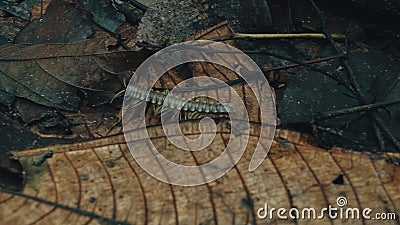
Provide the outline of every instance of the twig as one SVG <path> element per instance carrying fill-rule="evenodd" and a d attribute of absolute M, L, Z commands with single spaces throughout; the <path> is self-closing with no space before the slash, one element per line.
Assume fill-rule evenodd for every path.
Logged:
<path fill-rule="evenodd" d="M 245 51 L 245 53 L 250 54 L 256 53 L 258 54 L 262 53 L 288 61 L 295 63 L 289 65 L 270 68 L 264 68 L 262 72 L 269 72 L 281 70 L 294 68 L 296 67 L 303 66 L 311 69 L 321 73 L 340 83 L 350 88 L 347 83 L 343 82 L 339 79 L 337 79 L 335 75 L 330 74 L 320 69 L 308 64 L 313 64 L 332 60 L 343 57 L 345 56 L 342 54 L 316 59 L 304 62 L 298 60 L 292 59 L 288 57 L 279 55 L 269 52 L 265 50 L 251 51 Z M 226 85 L 217 84 L 204 87 L 198 87 L 197 91 L 207 90 L 219 88 L 223 87 Z M 226 81 L 225 84 L 232 86 L 232 85 L 244 82 L 244 78 L 238 78 L 238 79 Z M 185 92 L 189 91 L 191 92 L 194 90 L 191 88 L 180 88 L 178 92 Z M 226 53 L 237 53 L 234 51 L 226 51 Z M 251 81 L 257 78 L 251 78 L 246 81 Z M 215 51 L 219 53 L 221 51 Z"/>
<path fill-rule="evenodd" d="M 374 129 L 375 133 L 375 135 L 379 144 L 379 149 L 385 149 L 385 143 L 382 132 L 379 127 L 378 123 L 375 121 L 373 121 L 372 125 Z M 371 115 L 370 114 L 371 119 L 373 119 Z"/>
<path fill-rule="evenodd" d="M 313 64 L 328 61 L 340 58 L 345 56 L 344 54 L 340 54 L 338 55 L 330 56 L 316 59 L 303 62 L 306 64 Z M 270 72 L 287 69 L 295 68 L 300 66 L 302 65 L 298 64 L 294 63 L 294 64 L 285 65 L 283 66 L 279 66 L 271 68 L 263 67 L 262 70 L 264 72 Z"/>
<path fill-rule="evenodd" d="M 255 39 L 290 39 L 309 38 L 322 39 L 326 38 L 325 34 L 319 33 L 308 33 L 280 34 L 254 34 L 238 33 L 234 33 L 233 36 L 234 39 L 244 39 L 248 38 Z M 332 34 L 332 38 L 340 40 L 345 39 L 345 35 L 336 34 Z"/>
<path fill-rule="evenodd" d="M 228 40 L 247 39 L 300 39 L 307 38 L 318 39 L 322 39 L 326 38 L 325 34 L 319 33 L 301 33 L 281 34 L 257 34 L 237 33 L 233 33 L 235 34 L 220 37 L 213 39 L 210 40 L 213 41 L 224 41 Z M 332 35 L 334 39 L 340 40 L 344 40 L 346 37 L 343 35 L 337 34 L 333 34 L 335 35 Z"/>
<path fill-rule="evenodd" d="M 333 47 L 336 54 L 339 54 L 340 52 L 336 45 L 336 44 L 333 39 L 334 39 L 332 34 L 329 31 L 327 27 L 326 18 L 323 13 L 319 8 L 314 1 L 315 0 L 310 0 L 311 3 L 314 9 L 318 14 L 320 18 L 321 24 L 324 34 L 331 45 Z M 348 72 L 348 77 L 350 81 L 351 85 L 355 88 L 354 94 L 359 97 L 363 104 L 366 104 L 365 98 L 361 95 L 361 91 L 360 86 L 354 76 L 354 74 L 348 63 L 346 59 L 342 58 L 341 60 L 343 64 Z"/>
<path fill-rule="evenodd" d="M 386 92 L 385 92 L 381 98 L 384 99 L 388 96 L 386 95 L 389 95 L 393 90 L 400 82 L 400 77 L 398 77 L 398 79 L 389 87 L 391 88 L 388 88 Z"/>
<path fill-rule="evenodd" d="M 394 136 L 380 116 L 376 111 L 373 111 L 371 112 L 378 125 L 381 129 L 387 136 L 394 146 L 399 150 L 400 150 L 400 143 L 395 136 Z"/>
<path fill-rule="evenodd" d="M 380 108 L 391 105 L 400 103 L 400 99 L 396 99 L 398 100 L 383 102 L 365 105 L 349 108 L 331 111 L 319 113 L 316 117 L 316 119 L 321 120 L 344 115 L 358 112 L 363 111 L 367 111 L 375 109 Z"/>
<path fill-rule="evenodd" d="M 354 91 L 352 87 L 352 86 L 349 85 L 338 76 L 334 74 L 331 74 L 321 69 L 315 67 L 309 64 L 303 62 L 299 60 L 290 58 L 285 56 L 280 55 L 270 52 L 264 51 L 264 53 L 270 56 L 271 56 L 295 63 L 300 65 L 318 72 L 330 78 L 338 83 L 348 90 L 353 93 Z"/>

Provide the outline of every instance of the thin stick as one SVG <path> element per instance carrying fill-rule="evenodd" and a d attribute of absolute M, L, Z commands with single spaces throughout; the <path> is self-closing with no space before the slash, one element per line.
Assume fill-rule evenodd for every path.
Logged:
<path fill-rule="evenodd" d="M 353 88 L 344 81 L 338 76 L 334 74 L 331 74 L 321 69 L 315 67 L 309 64 L 307 64 L 299 60 L 294 59 L 284 56 L 280 55 L 270 52 L 265 51 L 265 52 L 267 55 L 293 62 L 300 65 L 318 72 L 326 76 L 327 77 L 332 79 L 347 89 L 352 93 L 354 93 L 354 92 Z"/>
<path fill-rule="evenodd" d="M 330 56 L 316 59 L 303 62 L 306 64 L 313 64 L 328 61 L 340 58 L 345 56 L 344 54 L 340 54 L 338 55 Z M 283 66 L 279 66 L 271 68 L 263 67 L 262 70 L 264 72 L 270 72 L 287 69 L 295 68 L 300 66 L 302 65 L 298 64 L 294 63 L 294 64 L 285 65 Z"/>
<path fill-rule="evenodd" d="M 372 125 L 374 129 L 375 133 L 375 135 L 379 144 L 379 149 L 381 150 L 385 149 L 385 143 L 382 132 L 380 129 L 380 128 L 377 122 L 375 121 L 373 121 Z M 370 119 L 374 119 L 370 114 Z"/>
<path fill-rule="evenodd" d="M 388 88 L 386 92 L 385 92 L 381 98 L 384 99 L 388 96 L 386 95 L 389 95 L 400 82 L 400 77 L 398 77 L 398 79 L 392 84 L 390 88 Z"/>
<path fill-rule="evenodd" d="M 362 111 L 367 111 L 375 109 L 380 108 L 391 105 L 400 103 L 400 99 L 396 99 L 398 100 L 383 102 L 365 105 L 349 108 L 337 110 L 325 112 L 323 112 L 316 116 L 316 119 L 321 120 L 327 119 L 330 118 L 354 113 Z"/>
<path fill-rule="evenodd" d="M 318 39 L 322 39 L 326 38 L 325 34 L 321 33 L 308 33 L 280 34 L 254 34 L 238 33 L 234 33 L 232 37 L 235 39 L 244 39 L 248 38 L 255 39 L 294 39 L 307 38 Z M 344 35 L 336 34 L 332 34 L 332 38 L 338 40 L 342 40 L 346 38 Z"/>
<path fill-rule="evenodd" d="M 336 78 L 336 76 L 330 74 L 318 68 L 314 67 L 308 64 L 313 64 L 321 62 L 333 60 L 344 56 L 346 55 L 342 54 L 316 59 L 304 62 L 287 57 L 279 55 L 274 54 L 266 51 L 267 50 L 260 50 L 262 51 L 257 50 L 256 52 L 259 53 L 264 53 L 264 54 L 283 59 L 287 61 L 295 63 L 293 64 L 288 65 L 284 66 L 280 66 L 271 68 L 265 68 L 264 67 L 263 72 L 269 72 L 288 69 L 297 67 L 302 66 L 307 67 L 311 69 L 321 73 L 327 76 L 344 86 L 348 88 L 350 88 L 347 84 L 343 82 L 341 84 L 341 80 Z M 198 87 L 197 91 L 207 90 L 219 88 L 223 87 L 223 85 L 219 84 L 209 86 L 205 87 Z M 230 86 L 240 83 L 244 82 L 244 78 L 238 78 L 238 79 L 227 81 L 224 83 Z M 178 91 L 181 92 L 190 92 L 194 90 L 191 88 L 182 88 Z M 252 52 L 248 51 L 244 53 L 250 54 L 255 53 L 255 52 Z M 251 78 L 246 81 L 248 81 L 255 80 Z"/>
<path fill-rule="evenodd" d="M 372 115 L 374 116 L 376 121 L 378 125 L 381 129 L 387 136 L 394 146 L 399 150 L 400 150 L 400 143 L 395 136 L 394 136 L 380 116 L 376 111 L 371 111 Z"/>

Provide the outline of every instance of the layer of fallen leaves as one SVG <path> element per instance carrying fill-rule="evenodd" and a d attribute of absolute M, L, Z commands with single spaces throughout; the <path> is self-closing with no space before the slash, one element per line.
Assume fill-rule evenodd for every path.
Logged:
<path fill-rule="evenodd" d="M 311 207 L 319 208 L 335 204 L 338 196 L 348 197 L 350 207 L 372 207 L 383 212 L 392 212 L 400 205 L 399 174 L 400 154 L 385 154 L 357 153 L 335 148 L 329 152 L 321 149 L 297 132 L 279 131 L 268 158 L 255 173 L 246 172 L 252 152 L 247 151 L 240 163 L 224 177 L 210 184 L 191 188 L 167 185 L 152 178 L 135 163 L 127 148 L 123 135 L 116 135 L 97 140 L 21 151 L 13 154 L 18 161 L 0 161 L 0 172 L 6 171 L 5 178 L 13 176 L 15 180 L 6 179 L 1 184 L 6 187 L 0 195 L 0 218 L 7 223 L 116 223 L 120 221 L 124 223 L 192 224 L 265 223 L 256 218 L 257 207 L 263 207 L 266 202 L 276 207 L 294 208 Z M 43 136 L 51 129 L 56 128 L 88 138 L 107 136 L 118 122 L 118 107 L 110 109 L 108 103 L 121 90 L 135 68 L 153 52 L 149 51 L 122 51 L 110 52 L 109 39 L 86 39 L 93 33 L 92 20 L 76 5 L 54 0 L 37 20 L 32 21 L 16 38 L 17 43 L 0 46 L 0 97 L 5 104 L 13 106 L 24 123 L 34 125 L 33 130 Z M 281 110 L 285 123 L 308 124 L 315 113 L 342 107 L 358 106 L 357 102 L 333 82 L 306 76 L 311 74 L 306 74 L 285 86 Z M 398 94 L 398 79 L 389 75 L 382 80 L 378 79 L 380 74 L 387 72 L 384 65 L 366 79 L 363 75 L 371 70 L 358 70 L 359 77 L 371 102 L 395 99 Z M 359 141 L 359 131 L 370 128 L 370 121 L 363 113 L 341 119 L 336 118 L 323 122 L 320 127 L 328 131 L 319 136 L 327 144 L 344 143 L 325 134 L 345 132 L 347 139 Z M 164 147 L 159 150 L 166 155 L 176 157 L 170 144 L 163 134 L 159 116 L 151 106 L 146 111 L 147 125 L 154 125 L 148 130 L 155 144 Z M 192 63 L 188 69 L 192 76 L 212 76 L 228 82 L 239 78 L 236 74 L 216 65 L 204 63 Z M 112 21 L 107 21 L 107 13 L 95 13 L 96 9 L 113 9 L 108 1 L 99 6 L 80 1 L 94 16 L 94 22 L 110 31 L 114 31 L 122 22 L 120 14 L 114 14 Z M 233 86 L 244 99 L 252 121 L 259 122 L 257 104 L 246 84 L 238 82 Z M 192 39 L 211 39 L 232 35 L 233 31 L 225 22 L 198 33 Z M 170 70 L 154 87 L 161 88 L 172 88 L 187 77 L 178 68 Z M 218 124 L 219 133 L 209 152 L 217 153 L 225 147 L 229 123 L 222 118 Z M 197 135 L 197 121 L 181 122 L 182 130 L 190 137 Z M 398 121 L 398 107 L 394 106 L 380 110 L 387 121 Z M 199 152 L 187 159 L 189 164 L 207 161 L 206 155 Z M 249 148 L 257 143 L 259 136 L 258 129 L 253 126 Z M 361 135 L 361 141 L 373 141 L 371 133 Z M 311 49 L 312 56 L 319 56 L 321 49 Z M 327 67 L 341 71 L 341 67 L 335 64 Z M 374 221 L 360 220 L 360 224 L 373 224 Z M 289 221 L 266 221 L 270 223 L 285 223 Z M 63 19 L 56 14 L 66 11 Z M 389 89 L 385 90 L 386 83 L 393 83 Z M 396 132 L 399 128 L 394 124 L 391 129 Z M 236 42 L 227 41 L 231 45 L 238 46 Z M 368 150 L 363 143 L 360 148 Z M 369 64 L 367 60 L 358 64 Z M 56 129 L 55 133 L 64 132 Z M 9 189 L 23 191 L 14 192 Z"/>
<path fill-rule="evenodd" d="M 14 119 L 16 123 L 15 130 L 20 129 L 37 134 L 41 137 L 80 137 L 89 138 L 106 136 L 118 121 L 118 108 L 120 103 L 109 104 L 110 100 L 120 91 L 124 89 L 124 84 L 137 66 L 153 52 L 149 51 L 109 51 L 110 48 L 118 49 L 116 37 L 99 28 L 96 24 L 114 32 L 121 22 L 114 23 L 114 17 L 105 18 L 102 12 L 110 8 L 111 1 L 104 5 L 88 4 L 85 0 L 80 3 L 73 1 L 55 0 L 49 1 L 11 1 L 7 1 L 0 6 L 2 10 L 1 18 L 4 36 L 8 37 L 9 44 L 0 46 L 0 108 L 5 111 L 1 114 L 3 120 Z M 132 34 L 132 26 L 125 25 L 122 30 L 124 36 Z M 19 20 L 16 16 L 31 20 L 24 23 L 25 26 L 21 29 Z M 90 10 L 98 10 L 93 20 Z M 6 136 L 4 141 L 8 143 L 12 137 Z M 14 27 L 12 21 L 16 21 Z"/>

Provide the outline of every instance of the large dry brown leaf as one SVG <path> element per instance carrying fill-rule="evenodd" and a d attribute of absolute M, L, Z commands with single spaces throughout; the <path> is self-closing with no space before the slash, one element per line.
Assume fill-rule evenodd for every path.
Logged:
<path fill-rule="evenodd" d="M 283 130 L 277 131 L 276 140 L 265 162 L 254 172 L 246 171 L 252 154 L 251 150 L 257 142 L 259 129 L 256 124 L 250 131 L 251 136 L 247 151 L 237 165 L 223 177 L 206 185 L 191 187 L 172 186 L 152 178 L 135 162 L 128 150 L 122 135 L 91 141 L 67 145 L 59 145 L 19 152 L 14 154 L 22 163 L 26 173 L 26 185 L 21 195 L 6 193 L 0 194 L 0 217 L 3 224 L 102 224 L 101 220 L 110 222 L 117 221 L 133 224 L 263 224 L 270 221 L 256 219 L 257 209 L 268 203 L 269 207 L 301 208 L 314 206 L 317 210 L 328 205 L 336 206 L 336 199 L 340 196 L 347 196 L 348 207 L 373 208 L 374 212 L 391 212 L 400 206 L 400 166 L 393 163 L 394 159 L 398 159 L 400 154 L 376 154 L 352 152 L 341 149 L 335 149 L 328 151 L 315 147 L 310 139 L 298 133 Z M 218 134 L 211 148 L 215 153 L 225 148 L 225 140 L 229 138 L 227 125 L 228 121 L 222 121 L 218 126 Z M 148 131 L 154 144 L 158 146 L 169 146 L 161 126 L 152 126 Z M 181 128 L 189 138 L 197 135 L 198 129 L 193 122 L 188 121 L 181 124 Z M 330 221 L 326 219 L 318 222 L 325 224 L 375 224 L 375 220 Z M 47 151 L 55 151 L 54 155 L 38 168 L 30 164 Z M 207 160 L 208 155 L 198 152 L 184 159 L 187 164 Z M 290 220 L 274 220 L 275 224 L 293 224 Z M 171 156 L 171 148 L 160 148 L 161 153 Z M 299 220 L 297 224 L 307 224 L 308 221 Z M 174 160 L 183 160 L 175 154 Z M 343 177 L 343 182 L 338 181 L 338 177 Z M 29 200 L 24 195 L 34 196 Z M 388 221 L 379 221 L 383 224 Z"/>

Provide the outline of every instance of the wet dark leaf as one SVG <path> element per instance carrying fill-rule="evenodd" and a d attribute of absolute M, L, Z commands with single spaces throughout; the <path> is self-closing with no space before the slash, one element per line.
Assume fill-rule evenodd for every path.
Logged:
<path fill-rule="evenodd" d="M 29 20 L 30 12 L 32 5 L 37 4 L 41 1 L 39 0 L 28 0 L 24 1 L 2 0 L 2 2 L 0 5 L 0 9 L 18 17 L 22 18 L 26 20 Z"/>
<path fill-rule="evenodd" d="M 30 148 L 57 143 L 65 143 L 78 140 L 80 139 L 67 140 L 69 139 L 47 138 L 43 138 L 30 131 L 26 127 L 21 125 L 4 114 L 0 112 L 0 133 L 2 134 L 0 137 L 0 157 L 6 155 L 6 152 L 13 150 L 18 150 L 26 148 Z"/>
<path fill-rule="evenodd" d="M 359 106 L 361 103 L 352 96 L 351 92 L 347 90 L 330 79 L 316 72 L 312 72 L 308 71 L 301 74 L 296 74 L 295 80 L 290 83 L 285 91 L 282 100 L 278 106 L 278 110 L 282 120 L 286 126 L 304 124 L 309 127 L 314 115 L 323 112 L 332 111 Z M 378 52 L 372 53 L 353 53 L 349 55 L 349 63 L 360 86 L 362 92 L 366 97 L 370 103 L 375 103 L 393 101 L 400 98 L 399 63 L 390 59 L 383 54 Z M 378 148 L 379 144 L 376 137 L 371 117 L 364 111 L 363 112 L 353 113 L 321 120 L 316 120 L 314 126 L 314 132 L 320 143 L 326 147 L 330 147 L 334 145 L 345 146 L 353 149 Z M 379 114 L 386 123 L 392 133 L 398 138 L 400 138 L 400 104 L 394 104 L 378 110 Z M 331 74 L 338 71 L 342 77 L 346 76 L 345 69 L 338 63 L 333 62 L 325 65 L 324 69 L 329 70 Z M 389 140 L 385 139 L 387 150 L 394 150 Z"/>
<path fill-rule="evenodd" d="M 0 103 L 6 105 L 6 106 L 10 106 L 11 105 L 15 98 L 14 96 L 8 93 L 1 90 L 0 91 Z"/>
<path fill-rule="evenodd" d="M 91 99 L 87 99 L 89 105 L 96 105 L 100 103 L 108 102 L 116 92 L 120 91 L 123 87 L 121 76 L 127 74 L 116 74 L 126 70 L 132 70 L 148 57 L 151 52 L 146 51 L 140 52 L 133 52 L 128 53 L 124 52 L 120 54 L 116 52 L 108 53 L 103 40 L 97 39 L 94 39 L 70 44 L 26 44 L 6 45 L 0 46 L 0 89 L 15 96 L 25 98 L 42 105 L 73 111 L 77 110 L 80 99 L 78 96 L 78 91 L 85 95 L 96 96 L 96 98 Z M 114 73 L 113 68 L 118 68 L 121 64 L 121 60 L 126 67 L 120 68 Z M 128 55 L 133 58 L 124 58 Z M 116 67 L 112 65 L 116 62 Z"/>
<path fill-rule="evenodd" d="M 45 117 L 53 117 L 57 115 L 57 111 L 55 109 L 37 104 L 25 99 L 19 99 L 15 102 L 14 106 L 20 117 L 23 121 L 24 123 L 29 124 L 39 119 L 41 119 Z"/>
<path fill-rule="evenodd" d="M 86 14 L 80 10 L 77 4 L 69 3 L 62 0 L 53 0 L 46 9 L 46 13 L 40 19 L 36 19 L 29 23 L 18 35 L 14 43 L 65 43 L 83 40 L 92 35 L 92 21 L 88 14 Z"/>
<path fill-rule="evenodd" d="M 79 2 L 83 8 L 89 11 L 90 11 L 94 18 L 94 22 L 95 22 L 100 26 L 109 31 L 114 32 L 119 26 L 125 22 L 125 18 L 123 14 L 119 13 L 113 6 L 111 0 L 102 0 L 98 1 L 88 0 L 79 0 Z"/>

